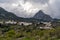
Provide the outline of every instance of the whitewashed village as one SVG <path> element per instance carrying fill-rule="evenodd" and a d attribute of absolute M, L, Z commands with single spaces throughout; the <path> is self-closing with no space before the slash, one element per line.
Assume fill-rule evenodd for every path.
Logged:
<path fill-rule="evenodd" d="M 39 10 L 32 18 L 28 18 L 20 17 L 16 16 L 14 13 L 6 11 L 5 9 L 1 8 L 0 9 L 0 40 L 60 40 L 60 19 L 54 19 L 49 15 L 45 14 L 42 10 Z"/>
<path fill-rule="evenodd" d="M 36 26 L 38 27 L 36 28 L 45 29 L 53 29 L 53 27 L 60 26 L 60 22 L 55 23 L 57 22 L 53 23 L 55 22 L 37 22 L 39 23 L 34 23 L 35 27 Z M 12 25 L 25 25 L 23 26 L 33 25 L 33 22 L 19 22 L 12 20 L 8 20 L 10 21 L 0 21 L 0 24 Z M 38 24 L 40 26 L 37 26 Z"/>
<path fill-rule="evenodd" d="M 29 17 L 27 18 L 27 17 L 25 18 L 25 17 L 20 17 L 20 15 L 18 16 L 14 14 L 20 14 L 18 11 L 17 13 L 12 13 L 12 12 L 10 12 L 1 7 L 0 7 L 0 40 L 60 40 L 60 19 L 57 19 L 60 18 L 58 15 L 58 18 L 54 18 L 49 15 L 42 10 L 39 10 L 37 13 L 34 12 L 35 15 L 33 17 Z M 31 10 L 33 11 L 32 9 L 30 9 L 30 6 L 32 6 L 33 9 L 36 10 L 34 9 L 34 6 L 31 5 L 29 6 L 30 3 L 28 1 L 32 1 L 32 0 L 23 0 L 28 2 L 25 2 L 23 4 L 20 5 L 20 3 L 17 2 L 19 4 L 17 5 L 19 9 L 16 9 L 17 7 L 16 8 L 14 7 L 15 9 L 14 9 L 16 11 L 16 10 L 19 10 L 21 12 L 21 14 L 26 15 L 22 13 L 25 13 L 26 11 L 22 12 L 19 9 L 20 9 L 20 7 L 22 5 L 23 7 L 22 8 L 24 7 L 24 10 L 26 9 L 27 11 L 29 11 L 30 12 Z M 38 2 L 39 1 L 39 4 L 40 2 L 44 4 L 43 7 L 44 7 L 44 5 L 46 6 L 44 3 L 45 3 L 45 1 L 49 1 L 49 0 L 40 0 L 40 1 L 39 0 L 33 0 L 35 3 L 36 1 Z M 11 6 L 12 7 L 11 5 L 8 4 L 10 2 L 6 0 L 8 3 L 5 4 L 5 5 L 3 4 L 4 6 L 7 4 L 9 5 L 9 7 Z M 57 13 L 53 11 L 51 13 Z M 54 9 L 55 6 L 53 5 L 54 7 L 51 10 Z M 12 3 L 13 5 L 16 5 L 16 4 Z M 49 9 L 50 7 L 44 9 Z M 12 0 L 9 0 L 13 2 Z M 10 8 L 6 7 L 7 8 L 10 9 Z M 32 13 L 31 15 L 34 14 Z M 60 13 L 59 11 L 58 13 Z M 16 1 L 16 0 L 13 0 Z M 26 6 L 23 6 L 26 5 Z M 27 15 L 30 16 L 30 15 Z M 42 1 L 44 1 L 42 2 Z M 33 3 L 31 2 L 31 3 Z M 50 2 L 50 3 L 52 3 Z M 23 5 L 23 4 L 25 4 Z M 39 9 L 41 9 L 39 8 Z M 30 11 L 29 10 L 30 9 Z M 55 10 L 55 11 L 57 11 Z M 29 14 L 29 13 L 27 12 Z M 5 1 L 5 0 L 4 0 Z M 21 1 L 22 1 L 22 0 Z M 51 1 L 51 0 L 50 0 Z M 20 1 L 19 1 L 20 2 Z M 4 2 L 5 3 L 5 2 Z M 22 3 L 22 2 L 21 2 Z M 44 2 L 44 3 L 43 3 Z M 48 2 L 47 3 L 48 3 Z M 58 3 L 58 2 L 57 2 Z M 10 3 L 11 4 L 11 3 Z M 40 5 L 41 5 L 41 4 Z M 49 5 L 49 4 L 48 4 Z M 28 5 L 28 6 L 27 5 Z M 27 6 L 27 7 L 26 7 Z M 37 6 L 36 6 L 37 7 Z M 27 10 L 28 9 L 28 10 Z M 12 10 L 11 10 L 12 11 Z M 50 11 L 49 11 L 50 12 Z M 53 15 L 52 16 L 53 16 Z M 55 16 L 56 16 L 56 15 Z"/>

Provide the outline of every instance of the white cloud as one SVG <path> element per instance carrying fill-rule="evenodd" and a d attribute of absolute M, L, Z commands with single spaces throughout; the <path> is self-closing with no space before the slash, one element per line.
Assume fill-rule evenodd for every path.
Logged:
<path fill-rule="evenodd" d="M 21 17 L 28 17 L 29 16 L 30 17 L 34 15 L 38 10 L 42 10 L 47 14 L 51 15 L 51 16 L 56 18 L 60 18 L 60 10 L 59 12 L 60 8 L 60 4 L 59 6 L 60 2 L 60 0 L 0 0 L 0 7 L 2 7 L 9 11 L 10 11 Z"/>

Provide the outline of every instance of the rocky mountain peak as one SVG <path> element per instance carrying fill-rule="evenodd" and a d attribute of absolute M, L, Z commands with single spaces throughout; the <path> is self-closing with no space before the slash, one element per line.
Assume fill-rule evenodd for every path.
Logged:
<path fill-rule="evenodd" d="M 47 21 L 51 21 L 52 19 L 53 18 L 43 12 L 44 11 L 40 10 L 33 16 L 33 18 L 38 19 L 46 20 Z"/>

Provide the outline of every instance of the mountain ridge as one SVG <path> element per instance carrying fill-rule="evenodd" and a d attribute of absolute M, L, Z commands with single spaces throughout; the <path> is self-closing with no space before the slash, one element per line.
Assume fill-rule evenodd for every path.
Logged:
<path fill-rule="evenodd" d="M 35 18 L 36 16 L 35 16 L 31 18 L 25 18 L 16 16 L 14 13 L 6 11 L 6 10 L 1 7 L 0 8 L 0 19 L 8 20 L 12 20 L 23 21 L 31 22 L 34 21 L 34 22 L 39 21 L 37 22 L 43 21 L 47 21 L 49 20 L 44 20 L 44 18 L 40 19 L 40 14 L 47 16 L 46 15 L 46 13 L 45 15 L 42 11 L 38 11 L 42 13 L 39 13 L 38 12 L 35 14 L 39 17 Z M 50 17 L 49 14 L 48 16 Z M 39 15 L 37 15 L 37 14 L 38 14 Z M 45 16 L 45 18 L 46 18 L 46 17 Z"/>
<path fill-rule="evenodd" d="M 41 10 L 40 10 L 32 17 L 36 19 L 41 19 L 49 21 L 52 21 L 52 17 L 46 14 Z"/>

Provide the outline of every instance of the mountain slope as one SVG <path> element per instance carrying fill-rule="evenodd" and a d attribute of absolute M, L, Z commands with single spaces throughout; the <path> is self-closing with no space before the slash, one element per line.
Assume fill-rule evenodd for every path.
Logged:
<path fill-rule="evenodd" d="M 37 22 L 44 21 L 51 21 L 53 19 L 48 15 L 44 14 L 41 10 L 37 13 L 36 13 L 34 17 L 30 18 L 24 18 L 16 16 L 14 13 L 6 11 L 6 10 L 0 7 L 0 19 L 7 20 L 12 20 L 21 21 L 25 22 L 23 21 L 27 22 L 31 22 L 35 21 L 33 22 L 39 21 Z"/>
<path fill-rule="evenodd" d="M 14 13 L 6 11 L 6 10 L 1 7 L 0 8 L 0 19 L 3 20 L 1 19 L 6 20 L 13 20 L 26 22 L 30 22 L 34 20 L 36 19 L 28 18 L 24 18 L 16 16 Z"/>
<path fill-rule="evenodd" d="M 48 15 L 46 14 L 41 10 L 37 12 L 33 17 L 33 18 L 42 20 L 47 21 L 52 21 L 52 18 Z"/>
<path fill-rule="evenodd" d="M 6 11 L 6 10 L 0 7 L 0 19 L 11 20 L 19 20 L 20 17 L 16 16 L 14 13 Z"/>

